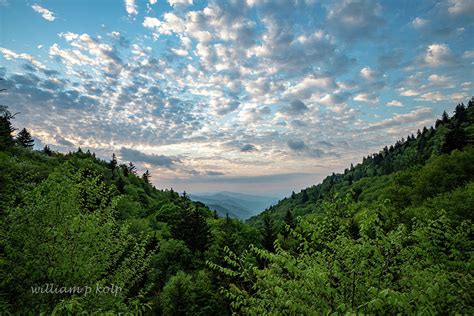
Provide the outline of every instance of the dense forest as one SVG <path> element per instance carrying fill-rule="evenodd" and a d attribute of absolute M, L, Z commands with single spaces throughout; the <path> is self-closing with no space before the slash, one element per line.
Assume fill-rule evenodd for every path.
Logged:
<path fill-rule="evenodd" d="M 246 222 L 219 216 L 206 206 L 172 190 L 158 190 L 151 183 L 151 174 L 147 171 L 140 176 L 132 162 L 123 164 L 112 154 L 110 161 L 99 160 L 92 152 L 79 150 L 65 154 L 53 151 L 48 146 L 34 151 L 34 140 L 26 129 L 14 130 L 14 115 L 3 105 L 0 112 L 0 314 L 40 314 L 115 313 L 171 315 L 294 314 L 353 313 L 474 313 L 473 245 L 474 175 L 474 98 L 467 105 L 459 104 L 451 117 L 445 112 L 432 128 L 424 128 L 393 145 L 363 159 L 362 163 L 347 168 L 343 174 L 333 174 L 317 185 L 293 194 Z"/>

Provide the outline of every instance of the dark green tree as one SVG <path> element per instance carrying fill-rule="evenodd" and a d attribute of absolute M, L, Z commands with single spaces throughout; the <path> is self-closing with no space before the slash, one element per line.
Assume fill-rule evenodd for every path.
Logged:
<path fill-rule="evenodd" d="M 120 176 L 119 175 L 117 182 L 117 189 L 122 195 L 125 191 L 125 183 L 122 177 Z"/>
<path fill-rule="evenodd" d="M 204 215 L 200 210 L 193 207 L 189 207 L 177 214 L 179 216 L 172 227 L 172 231 L 174 238 L 179 239 L 184 241 L 188 247 L 193 253 L 198 252 L 204 252 L 208 247 L 210 240 L 210 231 Z"/>
<path fill-rule="evenodd" d="M 12 134 L 15 129 L 13 127 L 11 123 L 11 121 L 15 116 L 17 114 L 11 114 L 11 113 L 6 106 L 0 105 L 0 150 L 4 150 L 12 146 L 13 146 L 14 142 Z"/>
<path fill-rule="evenodd" d="M 53 154 L 53 152 L 48 145 L 45 145 L 43 149 L 43 153 L 44 153 L 49 156 L 52 156 Z"/>
<path fill-rule="evenodd" d="M 34 144 L 34 141 L 30 134 L 27 130 L 26 128 L 23 128 L 18 134 L 16 138 L 17 143 L 21 146 L 27 148 L 33 148 Z"/>
<path fill-rule="evenodd" d="M 442 116 L 441 120 L 443 124 L 446 123 L 450 122 L 449 121 L 449 116 L 445 110 L 442 115 Z"/>
<path fill-rule="evenodd" d="M 135 165 L 131 162 L 129 162 L 128 169 L 128 173 L 131 174 L 136 174 L 136 169 Z"/>
<path fill-rule="evenodd" d="M 288 226 L 291 230 L 292 229 L 295 227 L 295 223 L 292 212 L 288 209 L 286 212 L 284 219 L 285 226 L 283 227 L 282 234 L 287 238 L 289 234 Z"/>
<path fill-rule="evenodd" d="M 117 163 L 117 161 L 115 153 L 113 153 L 112 156 L 112 158 L 109 163 L 109 166 L 112 171 L 112 172 L 116 169 L 118 161 Z"/>
<path fill-rule="evenodd" d="M 301 199 L 302 203 L 304 203 L 308 202 L 309 198 L 306 190 L 302 190 L 302 195 Z"/>
<path fill-rule="evenodd" d="M 142 176 L 142 180 L 147 184 L 150 184 L 151 175 L 149 171 L 150 170 L 146 170 L 143 174 Z"/>
<path fill-rule="evenodd" d="M 456 105 L 454 117 L 460 123 L 466 122 L 468 119 L 467 110 L 464 104 L 463 103 Z"/>
<path fill-rule="evenodd" d="M 268 212 L 266 212 L 263 216 L 263 224 L 261 234 L 262 232 L 262 244 L 263 248 L 269 251 L 275 251 L 274 244 L 276 237 L 276 232 L 273 220 L 270 216 Z"/>

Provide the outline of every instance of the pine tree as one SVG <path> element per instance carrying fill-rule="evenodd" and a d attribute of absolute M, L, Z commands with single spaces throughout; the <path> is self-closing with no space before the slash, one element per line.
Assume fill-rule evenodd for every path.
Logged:
<path fill-rule="evenodd" d="M 21 146 L 27 148 L 33 148 L 34 144 L 34 141 L 30 133 L 25 129 L 27 128 L 23 128 L 18 134 L 16 138 L 17 143 Z"/>
<path fill-rule="evenodd" d="M 11 123 L 11 119 L 13 119 L 15 115 L 14 113 L 13 116 L 6 106 L 0 105 L 0 150 L 4 150 L 8 148 L 13 146 L 14 142 L 12 135 L 13 131 L 15 130 L 12 125 Z"/>
<path fill-rule="evenodd" d="M 449 122 L 449 116 L 445 110 L 442 115 L 442 117 L 441 121 L 443 124 Z"/>
<path fill-rule="evenodd" d="M 53 152 L 48 145 L 45 145 L 43 149 L 43 153 L 44 153 L 49 156 L 52 156 L 53 154 Z"/>
<path fill-rule="evenodd" d="M 285 224 L 289 226 L 292 230 L 295 226 L 295 223 L 292 212 L 288 209 L 285 215 L 284 220 Z M 287 231 L 285 228 L 285 236 L 287 236 Z"/>
<path fill-rule="evenodd" d="M 112 158 L 109 163 L 109 166 L 112 171 L 112 172 L 116 169 L 117 165 L 117 161 L 115 153 L 113 153 L 112 156 Z"/>
<path fill-rule="evenodd" d="M 308 202 L 309 198 L 308 197 L 307 191 L 306 190 L 302 190 L 302 203 L 304 203 Z"/>
<path fill-rule="evenodd" d="M 465 106 L 462 102 L 461 104 L 458 104 L 455 109 L 455 114 L 454 116 L 456 120 L 460 123 L 466 122 L 468 119 L 467 111 Z"/>
<path fill-rule="evenodd" d="M 142 177 L 143 181 L 148 184 L 150 184 L 150 181 L 151 175 L 149 171 L 150 170 L 146 170 L 143 174 Z"/>
<path fill-rule="evenodd" d="M 129 176 L 129 169 L 127 165 L 123 164 L 121 164 L 120 167 L 122 170 L 124 176 L 127 177 Z"/>
<path fill-rule="evenodd" d="M 188 208 L 182 213 L 182 217 L 173 227 L 172 231 L 174 238 L 182 240 L 186 243 L 189 249 L 193 252 L 199 251 L 204 252 L 207 248 L 209 244 L 210 238 L 210 229 L 204 216 L 198 209 L 192 208 Z"/>
<path fill-rule="evenodd" d="M 117 190 L 122 194 L 126 193 L 125 192 L 125 183 L 122 177 L 120 176 L 119 175 L 117 182 Z"/>
<path fill-rule="evenodd" d="M 275 250 L 274 246 L 274 242 L 276 238 L 276 234 L 274 225 L 273 221 L 268 212 L 267 212 L 263 214 L 262 241 L 262 246 L 266 249 L 273 252 Z"/>
<path fill-rule="evenodd" d="M 136 168 L 132 162 L 129 162 L 128 169 L 129 174 L 136 174 Z"/>

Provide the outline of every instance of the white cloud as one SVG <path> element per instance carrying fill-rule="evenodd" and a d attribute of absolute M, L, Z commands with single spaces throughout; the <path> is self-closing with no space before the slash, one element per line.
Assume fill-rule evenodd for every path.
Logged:
<path fill-rule="evenodd" d="M 144 27 L 151 29 L 155 32 L 153 36 L 158 37 L 161 35 L 171 35 L 172 33 L 181 34 L 186 30 L 186 25 L 184 20 L 175 14 L 167 11 L 164 15 L 162 20 L 152 17 L 145 17 L 143 24 Z"/>
<path fill-rule="evenodd" d="M 370 125 L 365 129 L 369 131 L 376 130 L 384 129 L 404 124 L 413 123 L 432 118 L 432 112 L 433 112 L 432 108 L 424 107 L 425 108 L 420 108 L 408 113 L 402 114 L 396 114 L 392 117 L 376 123 Z"/>
<path fill-rule="evenodd" d="M 78 50 L 64 50 L 60 48 L 58 44 L 54 43 L 49 49 L 49 55 L 52 57 L 58 56 L 65 64 L 69 66 L 78 65 L 86 65 L 94 63 L 93 59 L 83 54 Z"/>
<path fill-rule="evenodd" d="M 23 53 L 19 54 L 6 48 L 0 47 L 0 53 L 2 53 L 3 54 L 5 59 L 10 60 L 17 59 L 21 59 L 26 60 L 30 62 L 37 67 L 41 69 L 45 69 L 46 67 L 40 62 L 35 59 L 32 55 Z"/>
<path fill-rule="evenodd" d="M 157 0 L 149 0 L 149 2 L 152 6 L 153 5 L 157 3 Z"/>
<path fill-rule="evenodd" d="M 464 92 L 453 93 L 448 95 L 443 94 L 438 91 L 433 91 L 435 92 L 429 92 L 422 95 L 418 98 L 418 100 L 427 101 L 433 101 L 437 102 L 450 100 L 455 102 L 457 101 L 461 101 L 465 100 L 468 96 L 468 94 Z"/>
<path fill-rule="evenodd" d="M 428 81 L 432 83 L 433 84 L 438 85 L 445 84 L 449 83 L 449 77 L 441 75 L 433 74 L 428 77 Z"/>
<path fill-rule="evenodd" d="M 376 74 L 374 70 L 373 70 L 369 67 L 365 67 L 360 70 L 360 75 L 364 78 L 368 80 L 373 80 L 375 78 L 375 74 Z"/>
<path fill-rule="evenodd" d="M 193 0 L 168 0 L 169 5 L 174 7 L 175 6 L 182 6 L 191 5 L 193 4 Z"/>
<path fill-rule="evenodd" d="M 67 41 L 69 41 L 69 42 L 73 40 L 78 38 L 79 35 L 71 32 L 67 32 L 65 33 L 59 33 L 58 35 L 63 38 Z"/>
<path fill-rule="evenodd" d="M 136 7 L 135 0 L 124 0 L 125 7 L 126 11 L 129 15 L 134 15 L 138 14 L 137 5 Z"/>
<path fill-rule="evenodd" d="M 188 55 L 188 52 L 187 51 L 183 49 L 178 49 L 172 48 L 170 49 L 174 52 L 173 53 L 179 56 L 184 57 Z"/>
<path fill-rule="evenodd" d="M 41 14 L 43 18 L 49 21 L 54 21 L 56 17 L 55 17 L 53 12 L 46 9 L 35 3 L 35 4 L 32 5 L 32 9 L 37 12 Z"/>
<path fill-rule="evenodd" d="M 448 62 L 451 60 L 451 51 L 449 47 L 445 44 L 436 44 L 436 43 L 428 46 L 428 47 L 425 54 L 424 60 L 428 65 L 433 66 L 439 66 Z"/>
<path fill-rule="evenodd" d="M 307 99 L 313 94 L 317 92 L 317 90 L 324 90 L 324 91 L 338 88 L 337 87 L 337 83 L 335 83 L 334 79 L 330 77 L 318 77 L 308 76 L 295 85 L 289 88 L 286 93 L 288 97 L 300 99 Z"/>
<path fill-rule="evenodd" d="M 402 107 L 403 105 L 400 101 L 396 100 L 392 100 L 392 101 L 386 103 L 386 106 L 393 107 Z"/>
<path fill-rule="evenodd" d="M 145 17 L 143 24 L 144 27 L 152 29 L 154 28 L 158 28 L 161 24 L 161 21 L 156 18 L 152 17 Z"/>
<path fill-rule="evenodd" d="M 400 94 L 401 96 L 405 96 L 408 97 L 420 95 L 421 93 L 420 91 L 413 89 L 407 89 L 401 88 L 400 90 L 399 88 Z"/>
<path fill-rule="evenodd" d="M 416 17 L 416 18 L 412 20 L 411 25 L 415 28 L 421 28 L 427 25 L 428 21 L 428 20 L 418 17 Z"/>
<path fill-rule="evenodd" d="M 353 99 L 354 101 L 372 103 L 377 103 L 379 100 L 377 96 L 373 94 L 363 93 L 358 93 Z"/>

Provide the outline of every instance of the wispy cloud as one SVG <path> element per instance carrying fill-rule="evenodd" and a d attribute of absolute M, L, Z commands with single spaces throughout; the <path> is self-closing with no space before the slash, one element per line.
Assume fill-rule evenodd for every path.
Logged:
<path fill-rule="evenodd" d="M 54 21 L 56 18 L 53 12 L 35 3 L 31 6 L 33 10 L 41 14 L 41 15 L 45 20 L 50 21 Z"/>

